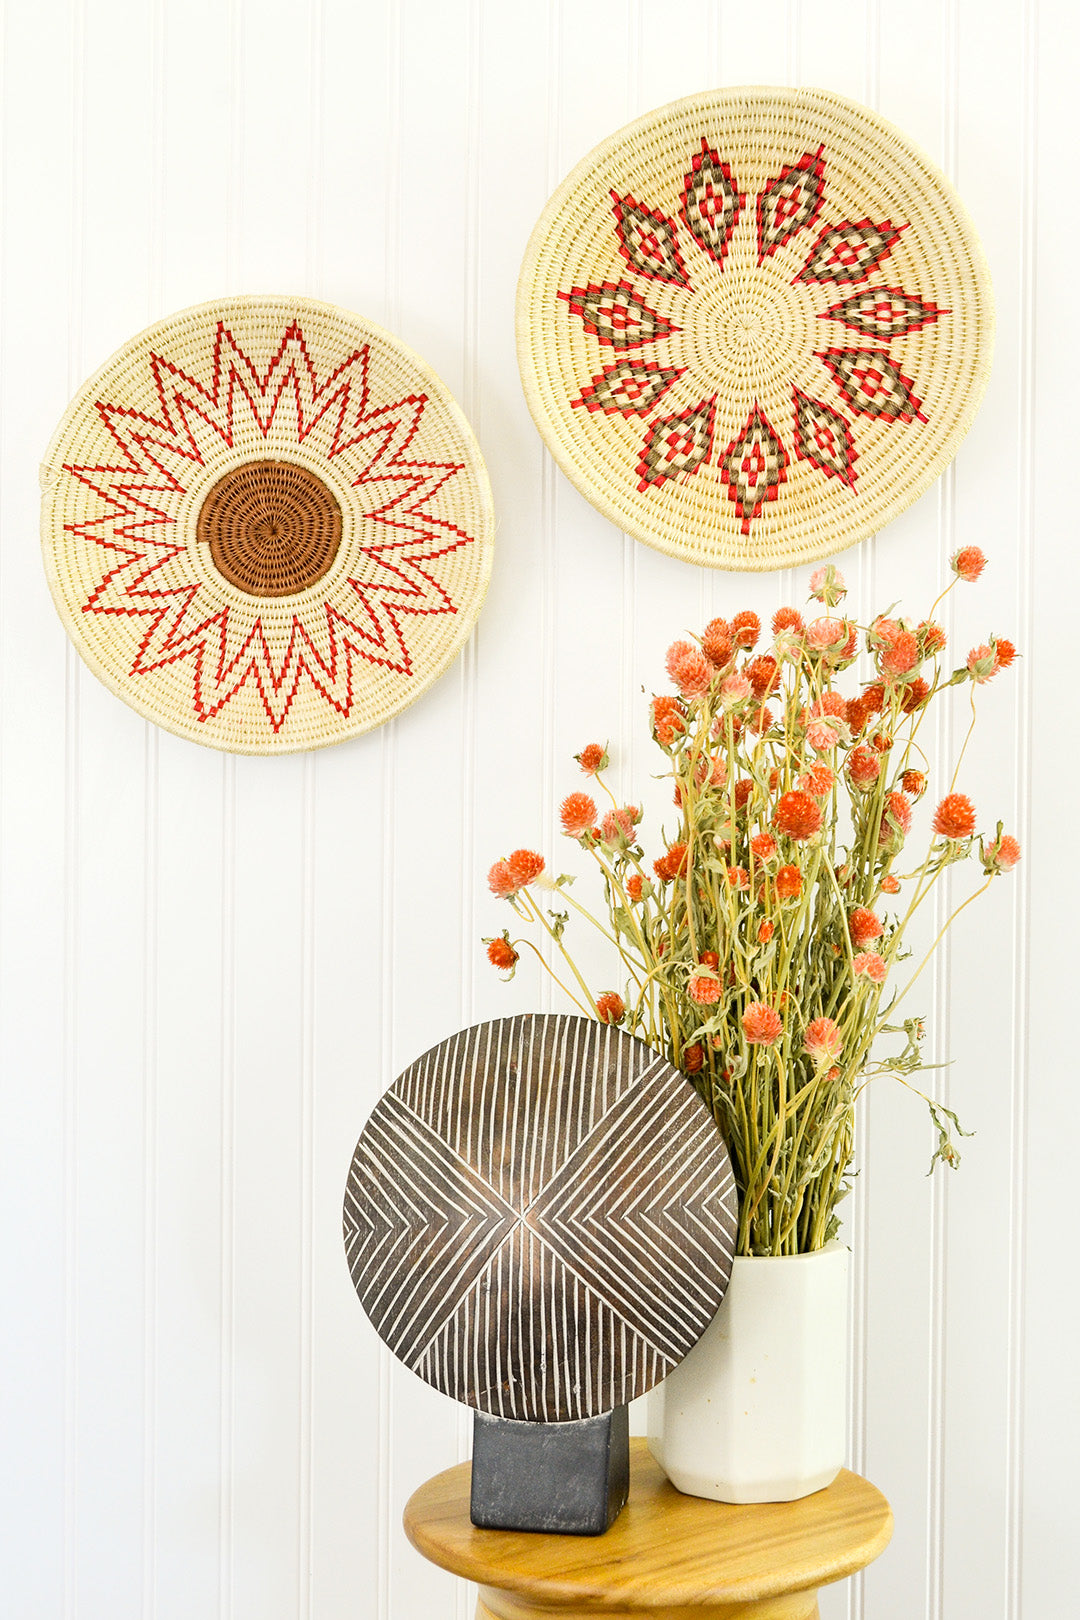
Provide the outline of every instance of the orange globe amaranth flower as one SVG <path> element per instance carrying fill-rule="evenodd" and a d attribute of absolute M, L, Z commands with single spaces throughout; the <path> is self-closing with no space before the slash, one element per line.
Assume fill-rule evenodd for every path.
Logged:
<path fill-rule="evenodd" d="M 749 680 L 741 672 L 733 671 L 723 679 L 720 688 L 721 703 L 725 709 L 733 709 L 746 702 L 752 695 L 752 691 Z"/>
<path fill-rule="evenodd" d="M 758 615 L 749 610 L 742 610 L 732 618 L 730 628 L 732 638 L 737 646 L 748 650 L 754 648 L 761 634 L 761 623 Z"/>
<path fill-rule="evenodd" d="M 869 711 L 861 696 L 850 700 L 847 705 L 846 721 L 853 736 L 857 736 L 864 728 L 870 715 Z"/>
<path fill-rule="evenodd" d="M 574 756 L 583 772 L 587 774 L 595 774 L 604 769 L 609 762 L 606 747 L 594 743 L 590 743 L 584 747 L 578 755 Z"/>
<path fill-rule="evenodd" d="M 601 841 L 605 844 L 615 847 L 623 847 L 633 842 L 636 824 L 641 814 L 635 805 L 612 809 L 605 815 L 600 825 Z"/>
<path fill-rule="evenodd" d="M 491 867 L 488 874 L 488 886 L 492 893 L 501 898 L 507 898 L 516 893 L 519 886 L 515 881 L 507 861 L 501 859 Z"/>
<path fill-rule="evenodd" d="M 719 958 L 718 953 L 710 950 L 700 952 L 699 961 L 702 966 L 718 969 L 719 964 Z"/>
<path fill-rule="evenodd" d="M 927 778 L 924 772 L 914 769 L 909 769 L 904 771 L 900 779 L 901 788 L 913 798 L 920 798 L 925 791 L 927 786 Z"/>
<path fill-rule="evenodd" d="M 654 861 L 654 872 L 663 882 L 671 881 L 685 874 L 687 862 L 687 847 L 685 843 L 676 843 L 668 848 L 666 852 Z"/>
<path fill-rule="evenodd" d="M 768 654 L 762 654 L 749 661 L 744 668 L 744 672 L 750 683 L 756 697 L 764 701 L 775 689 L 779 682 L 779 669 L 776 659 Z"/>
<path fill-rule="evenodd" d="M 802 875 L 800 869 L 793 865 L 785 865 L 780 867 L 776 875 L 775 885 L 777 897 L 781 899 L 796 898 L 801 894 L 803 885 Z"/>
<path fill-rule="evenodd" d="M 705 655 L 697 648 L 685 641 L 677 641 L 668 648 L 665 662 L 668 675 L 684 697 L 691 698 L 700 696 L 708 691 L 713 675 L 713 669 Z"/>
<path fill-rule="evenodd" d="M 782 1033 L 783 1025 L 780 1015 L 772 1008 L 762 1002 L 753 1002 L 748 1005 L 743 1013 L 741 1022 L 744 1036 L 748 1044 L 753 1045 L 757 1044 L 768 1045 L 774 1043 Z"/>
<path fill-rule="evenodd" d="M 984 858 L 984 866 L 987 872 L 1002 872 L 1012 870 L 1021 858 L 1021 847 L 1017 839 L 1011 835 L 1003 834 L 988 849 Z"/>
<path fill-rule="evenodd" d="M 872 683 L 864 688 L 859 701 L 869 715 L 875 715 L 883 712 L 885 701 L 885 690 L 882 683 Z"/>
<path fill-rule="evenodd" d="M 700 1043 L 695 1042 L 683 1048 L 681 1066 L 684 1073 L 689 1074 L 697 1073 L 703 1068 L 705 1059 L 704 1049 Z"/>
<path fill-rule="evenodd" d="M 875 752 L 863 743 L 852 750 L 848 758 L 848 773 L 854 785 L 861 789 L 869 788 L 877 779 L 880 773 L 880 761 Z"/>
<path fill-rule="evenodd" d="M 832 563 L 816 569 L 811 575 L 809 585 L 809 596 L 833 606 L 847 593 L 844 576 Z"/>
<path fill-rule="evenodd" d="M 793 790 L 783 795 L 778 802 L 774 817 L 774 824 L 779 832 L 797 841 L 809 839 L 821 828 L 823 820 L 821 808 L 809 794 L 800 790 Z"/>
<path fill-rule="evenodd" d="M 822 1016 L 812 1021 L 807 1025 L 804 1036 L 804 1045 L 806 1050 L 816 1061 L 829 1062 L 840 1054 L 842 1047 L 842 1037 L 838 1024 L 829 1016 Z"/>
<path fill-rule="evenodd" d="M 643 877 L 639 874 L 633 874 L 627 879 L 626 886 L 626 893 L 631 901 L 636 902 L 641 900 L 643 891 Z"/>
<path fill-rule="evenodd" d="M 656 739 L 660 745 L 666 748 L 671 746 L 677 737 L 686 731 L 685 712 L 677 699 L 669 697 L 661 696 L 653 699 L 652 705 L 653 728 Z"/>
<path fill-rule="evenodd" d="M 819 760 L 797 778 L 797 788 L 802 792 L 811 794 L 814 798 L 824 798 L 832 789 L 836 780 L 836 775 L 830 767 Z"/>
<path fill-rule="evenodd" d="M 781 607 L 774 614 L 771 623 L 772 632 L 776 635 L 786 631 L 801 635 L 805 631 L 805 625 L 801 613 L 793 607 Z"/>
<path fill-rule="evenodd" d="M 950 560 L 953 571 L 962 579 L 968 582 L 974 582 L 980 576 L 986 565 L 987 559 L 979 547 L 972 546 L 959 549 Z"/>
<path fill-rule="evenodd" d="M 718 1002 L 722 993 L 722 987 L 719 980 L 712 975 L 700 974 L 693 974 L 689 980 L 688 985 L 688 994 L 695 1003 L 701 1005 L 712 1005 Z"/>
<path fill-rule="evenodd" d="M 881 881 L 881 888 L 884 893 L 891 895 L 898 893 L 900 889 L 900 883 L 894 875 L 890 874 L 886 874 Z"/>
<path fill-rule="evenodd" d="M 758 942 L 764 944 L 770 941 L 774 932 L 774 925 L 771 920 L 765 919 L 760 923 L 757 934 Z"/>
<path fill-rule="evenodd" d="M 906 631 L 899 631 L 879 653 L 878 661 L 880 669 L 885 673 L 895 676 L 907 674 L 917 666 L 920 658 L 920 651 L 918 641 L 915 635 Z"/>
<path fill-rule="evenodd" d="M 988 644 L 982 644 L 969 650 L 966 661 L 967 670 L 975 684 L 985 684 L 996 673 L 998 668 L 994 648 Z"/>
<path fill-rule="evenodd" d="M 753 793 L 755 784 L 751 778 L 741 778 L 735 783 L 733 794 L 736 810 L 744 809 Z"/>
<path fill-rule="evenodd" d="M 975 831 L 976 813 L 970 798 L 962 794 L 954 793 L 946 796 L 937 807 L 932 820 L 932 830 L 950 841 L 958 841 L 971 836 Z"/>
<path fill-rule="evenodd" d="M 877 731 L 870 739 L 871 745 L 881 754 L 889 752 L 893 746 L 893 737 L 891 733 L 884 731 Z"/>
<path fill-rule="evenodd" d="M 929 695 L 930 689 L 928 682 L 920 677 L 904 685 L 903 690 L 902 712 L 908 716 L 913 713 L 925 703 Z"/>
<path fill-rule="evenodd" d="M 749 874 L 746 868 L 739 866 L 728 866 L 725 870 L 725 875 L 729 888 L 740 891 L 749 889 Z"/>
<path fill-rule="evenodd" d="M 887 965 L 882 957 L 878 953 L 872 952 L 862 952 L 853 957 L 852 968 L 855 975 L 869 978 L 872 982 L 879 984 L 883 983 L 887 975 Z"/>
<path fill-rule="evenodd" d="M 925 656 L 934 656 L 945 649 L 947 642 L 946 633 L 941 625 L 932 621 L 923 621 L 917 628 L 917 634 L 921 640 Z"/>
<path fill-rule="evenodd" d="M 849 929 L 853 945 L 860 948 L 870 944 L 881 936 L 883 930 L 881 922 L 873 912 L 864 907 L 855 907 L 849 917 Z"/>
<path fill-rule="evenodd" d="M 519 959 L 519 954 L 505 937 L 497 937 L 487 942 L 487 956 L 492 965 L 501 970 L 507 970 L 513 967 Z"/>
<path fill-rule="evenodd" d="M 562 803 L 560 810 L 560 818 L 564 833 L 569 836 L 579 838 L 584 834 L 591 831 L 596 819 L 597 809 L 595 802 L 588 794 L 576 792 L 567 796 Z"/>
<path fill-rule="evenodd" d="M 621 996 L 615 992 L 604 992 L 598 997 L 595 1005 L 598 1018 L 602 1023 L 617 1024 L 622 1020 L 625 1014 L 625 1005 Z"/>
<path fill-rule="evenodd" d="M 708 787 L 723 787 L 727 777 L 727 766 L 725 758 L 721 755 L 716 757 L 704 756 L 698 758 L 694 770 L 694 781 L 698 788 Z"/>
<path fill-rule="evenodd" d="M 767 832 L 761 832 L 750 838 L 750 848 L 756 860 L 765 864 L 776 856 L 778 847 L 774 838 Z"/>
<path fill-rule="evenodd" d="M 774 720 L 774 714 L 772 708 L 767 705 L 763 705 L 746 716 L 746 726 L 754 735 L 764 735 L 772 727 Z"/>
<path fill-rule="evenodd" d="M 994 638 L 994 645 L 996 666 L 998 670 L 1010 667 L 1017 656 L 1017 649 L 1011 641 L 1005 638 Z"/>
<path fill-rule="evenodd" d="M 848 703 L 840 693 L 829 689 L 811 706 L 810 714 L 826 715 L 844 719 L 846 715 Z"/>
<path fill-rule="evenodd" d="M 846 722 L 834 716 L 824 717 L 819 716 L 810 719 L 806 729 L 806 740 L 810 747 L 823 752 L 833 749 L 846 739 Z"/>
<path fill-rule="evenodd" d="M 507 859 L 507 865 L 516 890 L 526 887 L 543 873 L 545 866 L 544 858 L 536 852 L 526 849 L 517 849 Z"/>
<path fill-rule="evenodd" d="M 729 663 L 734 653 L 734 644 L 731 633 L 731 629 L 726 620 L 717 617 L 707 625 L 703 633 L 701 644 L 703 653 L 717 669 L 721 669 Z"/>
<path fill-rule="evenodd" d="M 884 804 L 879 833 L 879 842 L 887 845 L 895 837 L 905 838 L 911 830 L 912 806 L 910 801 L 904 793 L 893 789 L 887 796 Z"/>
<path fill-rule="evenodd" d="M 849 633 L 846 621 L 829 617 L 821 617 L 810 622 L 805 629 L 806 646 L 813 651 L 824 652 L 842 647 L 847 641 Z"/>

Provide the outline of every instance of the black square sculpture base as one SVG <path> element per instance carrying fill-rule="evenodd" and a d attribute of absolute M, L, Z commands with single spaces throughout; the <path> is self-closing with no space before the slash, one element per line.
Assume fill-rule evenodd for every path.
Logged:
<path fill-rule="evenodd" d="M 598 1536 L 610 1527 L 627 1501 L 629 1483 L 628 1408 L 624 1405 L 600 1416 L 579 1421 L 551 1423 L 510 1420 L 475 1412 L 471 1494 L 472 1524 L 486 1528 Z"/>

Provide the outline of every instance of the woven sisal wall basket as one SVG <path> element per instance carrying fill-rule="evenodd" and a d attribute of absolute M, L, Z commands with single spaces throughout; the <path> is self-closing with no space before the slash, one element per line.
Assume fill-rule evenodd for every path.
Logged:
<path fill-rule="evenodd" d="M 448 390 L 420 358 L 385 331 L 344 310 L 304 298 L 239 297 L 197 307 L 167 318 L 130 341 L 80 390 L 57 429 L 42 466 L 42 534 L 46 572 L 59 613 L 84 660 L 106 685 L 141 714 L 181 736 L 235 753 L 285 753 L 334 743 L 379 725 L 413 702 L 445 671 L 468 637 L 482 603 L 491 567 L 494 522 L 489 484 L 475 438 Z"/>
<path fill-rule="evenodd" d="M 939 170 L 902 133 L 859 104 L 824 91 L 742 88 L 698 95 L 652 112 L 608 139 L 579 164 L 552 196 L 529 242 L 519 283 L 516 338 L 524 387 L 535 422 L 561 468 L 582 493 L 619 527 L 671 556 L 728 569 L 770 570 L 831 555 L 876 531 L 919 496 L 950 462 L 980 405 L 994 344 L 992 295 L 982 249 L 961 203 Z"/>

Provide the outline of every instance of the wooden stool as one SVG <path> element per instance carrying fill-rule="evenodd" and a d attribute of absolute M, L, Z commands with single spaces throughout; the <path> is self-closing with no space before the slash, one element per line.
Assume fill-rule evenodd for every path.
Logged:
<path fill-rule="evenodd" d="M 733 1506 L 682 1495 L 670 1485 L 640 1439 L 631 1441 L 631 1489 L 627 1506 L 610 1531 L 599 1537 L 530 1534 L 478 1529 L 469 1520 L 470 1464 L 462 1464 L 433 1478 L 412 1495 L 404 1514 L 405 1531 L 419 1552 L 436 1564 L 481 1586 L 476 1620 L 580 1620 L 600 1614 L 611 1620 L 816 1620 L 818 1587 L 854 1574 L 878 1556 L 890 1540 L 893 1518 L 887 1501 L 871 1483 L 845 1470 L 829 1488 L 793 1503 Z"/>

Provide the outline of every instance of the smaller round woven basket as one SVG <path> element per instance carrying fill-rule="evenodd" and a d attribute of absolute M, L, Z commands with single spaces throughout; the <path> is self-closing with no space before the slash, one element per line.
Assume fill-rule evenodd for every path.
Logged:
<path fill-rule="evenodd" d="M 373 323 L 329 304 L 289 297 L 239 297 L 198 306 L 165 319 L 128 342 L 84 385 L 64 415 L 42 464 L 42 540 L 48 584 L 69 634 L 93 673 L 138 712 L 176 734 L 228 751 L 253 754 L 293 752 L 334 743 L 380 725 L 420 697 L 447 668 L 467 640 L 482 604 L 492 564 L 494 517 L 487 475 L 472 431 L 447 388 L 416 354 Z"/>
<path fill-rule="evenodd" d="M 831 555 L 876 531 L 918 497 L 950 462 L 974 417 L 987 381 L 993 345 L 993 301 L 982 249 L 964 208 L 943 175 L 906 136 L 863 106 L 819 89 L 740 88 L 697 95 L 647 114 L 590 152 L 553 194 L 530 239 L 518 285 L 517 342 L 523 385 L 534 420 L 560 467 L 584 495 L 620 528 L 671 556 L 727 569 L 775 569 Z"/>

